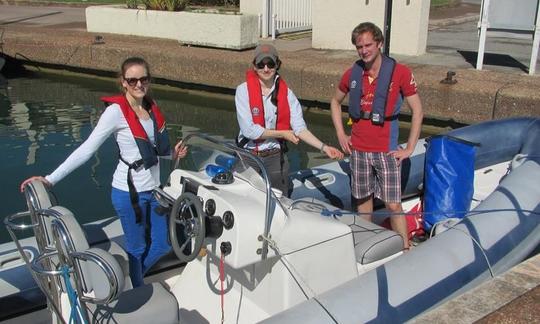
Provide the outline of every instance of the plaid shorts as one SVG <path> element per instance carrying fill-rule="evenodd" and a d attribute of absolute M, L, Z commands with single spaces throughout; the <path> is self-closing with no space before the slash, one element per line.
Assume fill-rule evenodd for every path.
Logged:
<path fill-rule="evenodd" d="M 397 203 L 401 202 L 401 175 L 400 166 L 395 158 L 387 153 L 383 152 L 362 152 L 353 150 L 350 160 L 351 174 L 351 192 L 353 196 L 358 199 L 364 198 L 373 194 L 376 198 L 380 199 L 386 203 Z"/>

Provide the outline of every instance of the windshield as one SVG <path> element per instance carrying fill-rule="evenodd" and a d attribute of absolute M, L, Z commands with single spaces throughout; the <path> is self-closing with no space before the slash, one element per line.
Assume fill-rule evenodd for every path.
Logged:
<path fill-rule="evenodd" d="M 201 134 L 193 134 L 188 136 L 184 139 L 184 143 L 188 148 L 187 156 L 174 163 L 171 172 L 178 168 L 189 171 L 204 173 L 211 178 L 215 177 L 218 173 L 231 172 L 234 177 L 241 179 L 247 182 L 253 187 L 266 193 L 266 184 L 262 170 L 262 162 L 247 151 L 237 147 L 232 141 L 224 141 Z"/>

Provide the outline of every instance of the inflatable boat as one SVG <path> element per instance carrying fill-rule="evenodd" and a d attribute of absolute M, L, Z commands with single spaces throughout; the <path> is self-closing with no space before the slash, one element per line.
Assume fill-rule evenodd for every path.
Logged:
<path fill-rule="evenodd" d="M 146 277 L 144 286 L 131 288 L 120 225 L 116 217 L 81 226 L 69 209 L 69 204 L 59 206 L 40 183 L 32 183 L 25 191 L 29 210 L 5 217 L 4 221 L 15 242 L 0 245 L 0 257 L 3 261 L 0 269 L 2 318 L 16 322 L 111 322 L 126 323 L 130 321 L 161 323 L 296 323 L 300 321 L 314 323 L 403 322 L 507 270 L 532 254 L 540 243 L 540 153 L 540 118 L 518 118 L 482 123 L 451 131 L 444 135 L 480 145 L 474 150 L 474 193 L 471 206 L 460 219 L 440 222 L 440 228 L 431 232 L 431 237 L 407 252 L 402 251 L 402 238 L 395 232 L 365 220 L 351 210 L 348 161 L 336 162 L 291 174 L 293 189 L 290 198 L 270 187 L 267 174 L 258 158 L 228 143 L 200 134 L 190 134 L 185 139 L 191 154 L 175 166 L 166 184 L 154 192 L 169 219 L 169 232 L 175 259 L 164 260 Z M 406 212 L 419 214 L 423 193 L 427 140 L 420 140 L 410 159 L 402 167 L 403 206 Z M 20 239 L 19 233 L 31 230 L 35 237 Z M 381 209 L 374 212 L 383 218 L 386 213 Z"/>

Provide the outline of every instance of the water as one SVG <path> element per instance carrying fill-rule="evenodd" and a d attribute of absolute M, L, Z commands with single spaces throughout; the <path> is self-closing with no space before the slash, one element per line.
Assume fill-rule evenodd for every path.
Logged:
<path fill-rule="evenodd" d="M 0 88 L 0 151 L 3 155 L 0 194 L 2 198 L 0 218 L 26 209 L 24 198 L 18 189 L 21 181 L 32 175 L 45 175 L 53 171 L 90 133 L 104 107 L 99 97 L 116 93 L 118 89 L 113 79 L 100 79 L 81 76 L 43 73 L 9 79 L 8 88 Z M 166 116 L 173 144 L 189 132 L 198 131 L 230 139 L 238 133 L 233 97 L 181 90 L 162 86 L 153 88 L 152 92 Z M 72 210 L 81 223 L 87 222 L 115 215 L 110 200 L 110 184 L 117 161 L 118 154 L 116 145 L 112 139 L 108 139 L 90 160 L 52 188 L 60 204 Z M 329 162 L 318 151 L 304 144 L 296 146 L 289 145 L 289 157 L 292 171 Z M 306 111 L 304 116 L 311 131 L 326 143 L 337 145 L 331 119 L 328 114 Z M 0 244 L 10 239 L 4 226 L 0 226 Z M 170 165 L 162 163 L 162 179 L 166 179 Z M 406 140 L 407 131 L 402 131 L 402 141 Z"/>

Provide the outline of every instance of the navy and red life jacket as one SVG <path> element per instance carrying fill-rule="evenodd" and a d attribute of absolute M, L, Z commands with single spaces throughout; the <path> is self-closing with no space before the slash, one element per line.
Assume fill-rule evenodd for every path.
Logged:
<path fill-rule="evenodd" d="M 396 64 L 395 60 L 385 55 L 381 55 L 382 61 L 379 72 L 378 79 L 371 111 L 365 111 L 361 109 L 361 100 L 363 93 L 363 78 L 365 63 L 361 60 L 359 60 L 353 65 L 351 75 L 349 81 L 349 86 L 350 90 L 349 95 L 349 114 L 352 120 L 367 119 L 371 119 L 373 124 L 382 125 L 385 120 L 394 120 L 398 115 L 386 116 L 387 100 L 394 70 Z"/>
<path fill-rule="evenodd" d="M 169 136 L 166 127 L 165 119 L 157 105 L 152 99 L 145 97 L 144 100 L 150 103 L 149 115 L 153 122 L 154 126 L 155 146 L 150 142 L 147 135 L 136 114 L 131 107 L 125 95 L 102 97 L 101 100 L 107 105 L 115 103 L 119 105 L 124 116 L 128 124 L 136 142 L 142 159 L 137 161 L 139 165 L 144 165 L 145 169 L 148 169 L 159 162 L 157 156 L 162 156 L 169 155 L 171 151 Z"/>
<path fill-rule="evenodd" d="M 169 137 L 166 127 L 164 118 L 156 103 L 152 99 L 145 97 L 143 100 L 150 105 L 149 114 L 154 126 L 154 130 L 155 146 L 151 143 L 146 132 L 140 122 L 138 117 L 131 107 L 125 95 L 118 95 L 114 96 L 102 97 L 101 100 L 107 105 L 115 103 L 119 105 L 132 133 L 142 158 L 136 161 L 130 162 L 126 161 L 119 153 L 119 159 L 128 166 L 128 176 L 127 181 L 130 197 L 130 201 L 136 217 L 136 223 L 142 222 L 142 212 L 139 205 L 138 194 L 134 185 L 131 170 L 136 170 L 143 166 L 148 169 L 158 163 L 158 156 L 169 155 L 171 150 Z"/>

